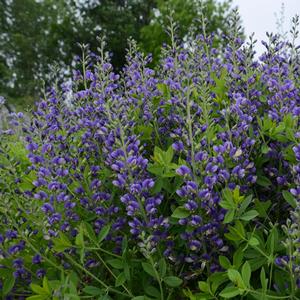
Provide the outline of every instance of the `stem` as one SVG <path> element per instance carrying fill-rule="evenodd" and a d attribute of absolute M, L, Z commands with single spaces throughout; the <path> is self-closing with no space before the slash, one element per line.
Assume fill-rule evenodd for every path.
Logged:
<path fill-rule="evenodd" d="M 163 144 L 162 144 L 158 130 L 157 123 L 157 119 L 153 124 L 156 136 L 161 147 L 163 147 Z"/>
<path fill-rule="evenodd" d="M 86 67 L 85 56 L 85 49 L 82 49 L 82 61 L 83 75 L 83 79 L 85 90 L 87 90 L 86 76 L 86 72 L 85 67 Z"/>
<path fill-rule="evenodd" d="M 274 299 L 291 299 L 290 296 L 279 296 L 267 295 L 269 294 L 265 295 L 269 298 Z M 248 290 L 245 291 L 252 293 L 253 294 L 255 294 L 261 296 L 262 294 L 253 290 L 248 289 Z"/>
<path fill-rule="evenodd" d="M 113 272 L 102 258 L 97 252 L 96 255 L 108 271 L 115 279 L 116 281 L 117 277 Z M 122 285 L 121 285 L 128 294 L 132 297 L 134 297 L 133 295 L 127 288 L 123 283 Z"/>
<path fill-rule="evenodd" d="M 38 254 L 46 261 L 55 268 L 63 272 L 64 272 L 66 271 L 62 268 L 58 266 L 45 256 L 36 248 L 31 243 L 28 239 L 19 232 L 19 233 L 26 242 L 35 253 Z"/>
<path fill-rule="evenodd" d="M 191 160 L 193 172 L 193 176 L 195 177 L 195 169 L 194 150 L 193 137 L 192 122 L 191 113 L 190 94 L 190 86 L 188 82 L 187 101 L 187 108 L 186 106 L 187 112 L 187 118 L 188 132 L 188 136 L 191 149 Z"/>
<path fill-rule="evenodd" d="M 64 252 L 65 257 L 67 257 L 72 264 L 77 267 L 81 270 L 87 274 L 103 286 L 105 289 L 114 293 L 117 294 L 124 296 L 128 298 L 131 298 L 131 295 L 123 293 L 107 285 L 92 273 L 83 267 L 79 264 L 69 255 L 65 253 Z"/>
<path fill-rule="evenodd" d="M 289 266 L 290 277 L 291 289 L 291 296 L 293 300 L 295 296 L 295 289 L 296 291 L 295 284 L 293 268 L 292 253 L 292 241 L 290 238 L 289 243 L 289 257 L 290 257 L 288 266 Z"/>
<path fill-rule="evenodd" d="M 160 277 L 160 276 L 157 271 L 154 264 L 152 257 L 149 254 L 149 258 L 148 258 L 151 264 L 153 269 L 156 276 L 157 282 L 158 280 L 161 296 L 161 298 L 159 299 L 164 300 L 164 296 L 162 284 Z"/>

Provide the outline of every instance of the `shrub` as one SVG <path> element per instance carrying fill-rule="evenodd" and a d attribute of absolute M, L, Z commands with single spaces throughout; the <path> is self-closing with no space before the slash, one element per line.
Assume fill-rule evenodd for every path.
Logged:
<path fill-rule="evenodd" d="M 99 53 L 94 55 L 84 46 L 81 62 L 82 68 L 76 71 L 71 85 L 54 86 L 37 105 L 30 124 L 22 124 L 29 167 L 18 169 L 14 163 L 2 170 L 2 178 L 9 178 L 7 174 L 14 174 L 14 185 L 8 183 L 1 193 L 1 263 L 0 274 L 3 299 L 23 299 L 151 299 L 299 299 L 299 218 L 300 172 L 299 115 L 300 111 L 299 48 L 270 33 L 265 52 L 259 59 L 255 59 L 254 42 L 244 43 L 237 33 L 230 37 L 225 52 L 220 52 L 213 48 L 213 37 L 203 33 L 187 44 L 181 44 L 173 38 L 171 45 L 163 49 L 160 67 L 154 70 L 147 67 L 152 57 L 140 54 L 134 42 L 130 42 L 126 66 L 121 74 L 114 73 L 101 41 Z M 295 17 L 293 35 L 297 36 Z"/>

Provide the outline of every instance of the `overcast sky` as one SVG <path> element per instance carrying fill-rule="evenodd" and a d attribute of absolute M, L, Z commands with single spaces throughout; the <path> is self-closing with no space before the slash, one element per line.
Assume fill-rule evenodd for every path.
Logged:
<path fill-rule="evenodd" d="M 259 44 L 262 39 L 266 39 L 265 32 L 278 32 L 277 25 L 276 26 L 277 19 L 275 13 L 279 19 L 281 16 L 281 12 L 282 2 L 284 5 L 284 17 L 285 15 L 284 30 L 289 32 L 292 17 L 296 14 L 300 15 L 300 0 L 233 0 L 233 5 L 239 7 L 239 9 L 247 35 L 252 34 L 250 33 L 255 32 L 255 36 L 258 41 L 257 46 L 257 50 L 260 54 L 264 48 Z M 299 43 L 300 45 L 300 38 Z"/>

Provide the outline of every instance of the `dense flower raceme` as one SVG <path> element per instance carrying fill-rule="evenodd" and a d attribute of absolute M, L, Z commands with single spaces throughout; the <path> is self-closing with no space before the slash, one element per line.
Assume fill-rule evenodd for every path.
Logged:
<path fill-rule="evenodd" d="M 39 102 L 30 123 L 22 125 L 28 160 L 24 171 L 17 169 L 16 190 L 19 200 L 16 205 L 16 218 L 4 217 L 0 238 L 3 275 L 13 270 L 12 296 L 19 291 L 25 295 L 29 293 L 27 287 L 29 283 L 45 276 L 49 278 L 61 270 L 53 266 L 56 262 L 68 271 L 78 259 L 85 269 L 85 284 L 94 280 L 90 273 L 98 274 L 103 268 L 103 262 L 93 247 L 83 248 L 83 232 L 88 231 L 89 237 L 105 235 L 101 247 L 112 256 L 139 259 L 143 256 L 152 263 L 154 258 L 165 257 L 169 272 L 188 282 L 201 278 L 205 280 L 209 274 L 222 271 L 226 268 L 220 260 L 220 256 L 232 261 L 234 250 L 244 249 L 245 257 L 251 259 L 256 246 L 264 241 L 267 223 L 284 225 L 291 210 L 291 222 L 298 222 L 300 191 L 299 115 L 300 111 L 299 62 L 294 49 L 271 34 L 264 54 L 256 61 L 252 45 L 246 45 L 239 37 L 231 38 L 223 53 L 213 47 L 213 37 L 200 35 L 188 45 L 181 45 L 174 41 L 170 47 L 164 47 L 160 66 L 154 70 L 149 67 L 151 56 L 146 57 L 139 52 L 134 42 L 130 43 L 126 66 L 121 74 L 116 74 L 102 48 L 98 55 L 85 50 L 81 63 L 83 68 L 74 72 L 72 83 L 48 90 L 44 99 Z M 279 246 L 276 260 L 274 255 L 269 263 L 276 263 L 274 268 L 283 269 L 293 260 L 292 270 L 299 269 L 291 255 Z M 269 285 L 278 292 L 285 293 L 275 279 Z M 252 259 L 251 267 L 254 271 L 267 263 L 263 257 L 258 267 Z M 293 238 L 299 238 L 299 228 L 294 226 Z M 237 227 L 241 230 L 238 239 L 232 236 Z M 296 283 L 299 272 L 291 277 Z M 2 196 L 12 194 L 12 190 L 7 190 Z M 164 293 L 159 279 L 160 293 Z M 0 278 L 6 283 L 0 270 Z"/>

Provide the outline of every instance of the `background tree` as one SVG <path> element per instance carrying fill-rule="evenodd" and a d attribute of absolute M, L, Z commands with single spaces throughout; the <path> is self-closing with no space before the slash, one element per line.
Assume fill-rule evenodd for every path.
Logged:
<path fill-rule="evenodd" d="M 56 64 L 66 77 L 70 74 L 73 58 L 81 52 L 76 43 L 89 43 L 92 50 L 96 50 L 97 46 L 96 36 L 106 34 L 108 41 L 108 48 L 112 53 L 112 63 L 118 71 L 124 66 L 127 41 L 129 37 L 134 38 L 145 52 L 153 52 L 156 61 L 159 54 L 159 50 L 162 43 L 169 40 L 164 30 L 170 11 L 174 9 L 174 18 L 179 26 L 178 34 L 182 37 L 186 35 L 192 25 L 197 23 L 196 19 L 203 13 L 209 21 L 208 33 L 219 29 L 226 31 L 227 27 L 225 20 L 230 7 L 230 0 L 218 5 L 216 0 L 204 0 L 205 10 L 201 11 L 198 0 L 91 0 L 87 1 L 71 0 L 0 0 L 0 95 L 6 96 L 10 102 L 23 105 L 32 102 L 34 98 L 38 96 L 41 85 L 41 78 L 50 80 L 50 66 Z"/>
<path fill-rule="evenodd" d="M 158 59 L 161 49 L 161 45 L 169 40 L 168 34 L 167 34 L 165 29 L 169 24 L 169 19 L 170 12 L 173 12 L 172 18 L 178 26 L 177 31 L 178 38 L 184 38 L 187 34 L 191 32 L 191 28 L 196 28 L 198 32 L 202 25 L 202 14 L 207 21 L 206 24 L 206 29 L 207 33 L 217 32 L 219 30 L 225 33 L 228 32 L 228 24 L 226 21 L 231 12 L 231 0 L 220 3 L 214 0 L 206 0 L 202 1 L 196 0 L 192 0 L 188 1 L 184 0 L 171 0 L 167 1 L 161 0 L 156 0 L 156 7 L 152 11 L 152 12 L 149 24 L 143 27 L 140 34 L 140 44 L 143 50 L 154 55 L 154 60 Z"/>

